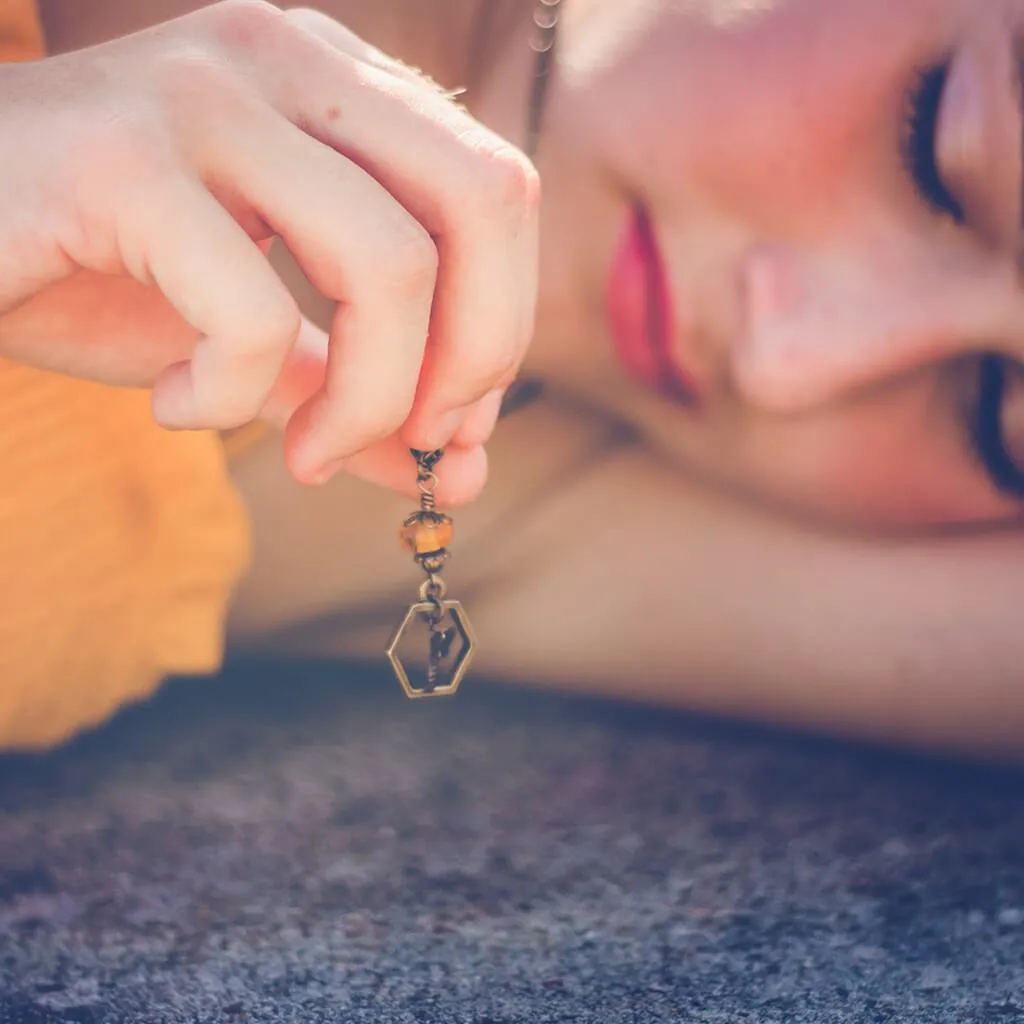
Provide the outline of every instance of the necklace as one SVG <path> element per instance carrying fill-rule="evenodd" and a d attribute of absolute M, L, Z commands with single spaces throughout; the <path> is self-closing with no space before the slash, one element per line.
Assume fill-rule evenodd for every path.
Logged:
<path fill-rule="evenodd" d="M 526 151 L 531 158 L 535 156 L 542 128 L 551 69 L 554 63 L 561 5 L 562 0 L 536 0 L 533 16 L 534 30 L 531 44 L 535 57 L 528 111 Z"/>
<path fill-rule="evenodd" d="M 535 159 L 542 131 L 552 69 L 555 65 L 559 23 L 563 0 L 535 0 L 533 15 L 533 30 L 530 43 L 534 58 L 527 112 L 525 152 L 531 159 Z M 512 384 L 508 391 L 502 404 L 499 420 L 534 402 L 541 395 L 542 385 L 537 380 L 523 379 Z"/>
<path fill-rule="evenodd" d="M 407 698 L 454 695 L 470 666 L 477 642 L 469 619 L 460 602 L 446 598 L 447 586 L 441 574 L 450 554 L 448 548 L 453 536 L 453 520 L 437 509 L 434 493 L 438 480 L 435 468 L 443 456 L 443 450 L 425 451 L 410 449 L 416 467 L 421 506 L 403 521 L 399 539 L 426 575 L 416 600 L 409 608 L 394 633 L 385 653 Z M 535 0 L 531 43 L 534 59 L 527 113 L 526 154 L 533 158 L 538 147 L 554 61 L 561 0 Z M 501 416 L 532 401 L 540 391 L 537 384 L 527 381 L 509 391 Z M 416 656 L 425 650 L 426 660 Z"/>

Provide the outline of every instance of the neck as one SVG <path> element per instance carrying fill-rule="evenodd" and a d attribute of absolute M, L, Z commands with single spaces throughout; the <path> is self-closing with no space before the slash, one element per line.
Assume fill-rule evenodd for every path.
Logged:
<path fill-rule="evenodd" d="M 509 141 L 523 149 L 531 148 L 528 133 L 530 107 L 538 58 L 532 46 L 537 33 L 533 18 L 537 0 L 479 0 L 475 34 L 471 46 L 467 70 L 465 103 L 475 117 Z"/>

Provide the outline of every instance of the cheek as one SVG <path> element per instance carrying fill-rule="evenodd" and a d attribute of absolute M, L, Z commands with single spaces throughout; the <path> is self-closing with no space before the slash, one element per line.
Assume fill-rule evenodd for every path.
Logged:
<path fill-rule="evenodd" d="M 954 505 L 961 503 L 959 494 L 945 484 L 944 477 L 951 476 L 932 460 L 935 453 L 928 449 L 934 446 L 915 444 L 905 436 L 878 429 L 884 425 L 874 422 L 860 429 L 854 424 L 836 431 L 828 466 L 824 468 L 822 483 L 827 492 L 840 507 L 858 511 L 861 516 L 869 519 L 915 522 L 960 516 Z"/>
<path fill-rule="evenodd" d="M 996 496 L 980 472 L 973 467 L 958 428 L 950 417 L 939 417 L 928 390 L 921 388 L 833 415 L 801 426 L 802 442 L 794 435 L 780 451 L 789 451 L 791 472 L 804 476 L 798 487 L 811 503 L 827 514 L 862 524 L 897 527 L 977 523 L 1016 514 L 1017 506 Z"/>
<path fill-rule="evenodd" d="M 825 3 L 820 0 L 793 0 L 761 5 L 766 11 L 723 24 L 701 24 L 678 14 L 679 6 L 666 4 L 622 50 L 607 54 L 605 63 L 594 61 L 584 82 L 589 116 L 587 131 L 600 139 L 600 158 L 667 204 L 709 203 L 749 222 L 793 230 L 847 202 L 883 159 L 890 162 L 899 119 L 899 100 L 907 74 L 909 49 L 920 45 L 921 22 L 891 13 L 891 5 L 875 0 Z M 920 7 L 918 0 L 902 0 L 907 6 Z"/>

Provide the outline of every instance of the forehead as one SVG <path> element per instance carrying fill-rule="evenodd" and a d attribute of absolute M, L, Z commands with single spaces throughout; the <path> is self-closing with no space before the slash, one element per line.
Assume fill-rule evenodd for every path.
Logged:
<path fill-rule="evenodd" d="M 852 48 L 874 43 L 882 50 L 897 39 L 918 40 L 922 46 L 945 38 L 950 42 L 979 26 L 996 27 L 1019 36 L 1024 20 L 1024 0 L 648 0 L 642 4 L 610 0 L 609 6 L 617 8 L 624 22 L 644 21 L 657 31 L 657 39 L 668 44 L 676 31 L 686 34 L 696 31 L 711 43 L 711 38 L 740 45 L 749 40 L 773 38 L 780 46 L 788 42 L 808 47 L 833 46 L 843 40 Z"/>

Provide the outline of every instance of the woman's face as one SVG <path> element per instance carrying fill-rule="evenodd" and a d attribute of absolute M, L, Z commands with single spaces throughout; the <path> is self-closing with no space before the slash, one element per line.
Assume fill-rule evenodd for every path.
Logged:
<path fill-rule="evenodd" d="M 558 65 L 540 155 L 546 198 L 541 314 L 529 370 L 554 380 L 631 423 L 692 472 L 804 516 L 862 528 L 918 528 L 1013 519 L 1024 509 L 1024 371 L 1024 295 L 1021 278 L 1023 0 L 566 0 Z"/>

